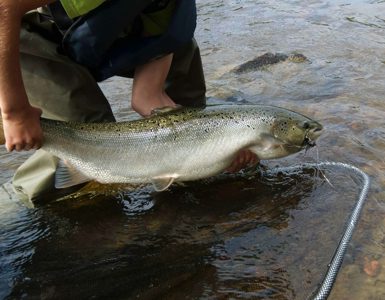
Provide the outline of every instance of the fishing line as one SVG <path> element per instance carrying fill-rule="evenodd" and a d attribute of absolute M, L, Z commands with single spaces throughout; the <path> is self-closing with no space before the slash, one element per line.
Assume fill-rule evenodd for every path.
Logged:
<path fill-rule="evenodd" d="M 327 183 L 333 188 L 335 187 L 333 185 L 327 177 L 325 173 L 319 168 L 316 168 L 316 176 L 320 176 L 318 175 L 321 174 Z M 316 144 L 314 147 L 315 147 L 316 153 L 316 161 L 318 162 L 320 161 L 319 150 L 319 149 Z"/>
<path fill-rule="evenodd" d="M 328 269 L 322 283 L 316 292 L 309 297 L 315 300 L 320 300 L 327 299 L 330 293 L 343 260 L 348 245 L 360 215 L 363 206 L 367 196 L 370 184 L 370 180 L 368 175 L 357 167 L 345 163 L 337 162 L 332 162 L 324 161 L 326 162 L 310 163 L 305 163 L 300 165 L 285 167 L 280 167 L 265 171 L 266 173 L 273 174 L 281 172 L 290 172 L 299 171 L 305 168 L 335 167 L 349 169 L 362 177 L 363 183 L 359 197 L 347 222 L 346 228 L 341 238 L 338 246 L 328 267 Z"/>

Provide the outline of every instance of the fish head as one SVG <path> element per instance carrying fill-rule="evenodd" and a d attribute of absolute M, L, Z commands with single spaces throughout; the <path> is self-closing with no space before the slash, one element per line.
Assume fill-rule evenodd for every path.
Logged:
<path fill-rule="evenodd" d="M 315 140 L 322 134 L 323 127 L 320 123 L 300 114 L 292 112 L 284 116 L 279 116 L 275 118 L 273 123 L 272 130 L 272 134 L 277 141 L 278 139 L 281 143 L 282 151 L 287 152 L 286 156 L 287 155 L 298 152 L 303 149 L 315 146 Z"/>

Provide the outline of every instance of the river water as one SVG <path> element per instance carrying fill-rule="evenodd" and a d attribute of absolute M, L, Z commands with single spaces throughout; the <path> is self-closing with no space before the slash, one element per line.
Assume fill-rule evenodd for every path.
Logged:
<path fill-rule="evenodd" d="M 0 298 L 11 299 L 29 298 L 54 299 L 84 298 L 145 299 L 305 299 L 316 291 L 323 278 L 362 186 L 361 179 L 347 170 L 329 168 L 322 171 L 304 168 L 302 172 L 268 175 L 259 171 L 234 175 L 223 175 L 207 180 L 175 186 L 163 193 L 154 193 L 148 185 L 135 188 L 120 185 L 104 186 L 94 184 L 64 200 L 30 208 L 19 202 L 0 198 Z M 319 160 L 344 162 L 362 169 L 372 178 L 369 195 L 329 299 L 385 299 L 385 293 L 385 173 L 385 105 L 383 101 L 385 85 L 385 1 L 361 0 L 312 1 L 198 0 L 198 27 L 196 33 L 204 64 L 209 98 L 213 101 L 247 102 L 277 105 L 301 112 L 321 122 L 326 130 L 318 142 Z M 130 83 L 121 78 L 113 78 L 100 85 L 110 99 L 117 118 L 121 120 L 136 117 L 129 109 Z M 266 53 L 301 54 L 308 59 L 300 62 L 287 60 L 262 68 L 236 73 L 234 68 Z M 9 154 L 0 148 L 0 183 L 5 183 L 28 154 Z M 317 151 L 313 149 L 284 159 L 262 163 L 267 169 L 318 161 Z"/>

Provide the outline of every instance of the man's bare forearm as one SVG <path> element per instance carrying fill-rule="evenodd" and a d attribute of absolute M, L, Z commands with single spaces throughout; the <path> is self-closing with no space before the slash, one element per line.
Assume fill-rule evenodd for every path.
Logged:
<path fill-rule="evenodd" d="M 19 38 L 21 17 L 19 11 L 11 6 L 7 6 L 1 5 L 0 8 L 0 106 L 3 117 L 23 109 L 28 103 L 28 102 L 22 82 L 19 58 Z"/>
<path fill-rule="evenodd" d="M 28 11 L 49 3 L 53 0 L 0 0 L 0 105 L 1 117 L 3 121 L 3 128 L 7 151 L 15 150 L 19 151 L 23 150 L 36 149 L 40 147 L 43 139 L 40 121 L 41 110 L 30 105 L 23 83 L 19 55 L 19 41 L 22 17 Z"/>
<path fill-rule="evenodd" d="M 23 85 L 19 57 L 19 40 L 21 21 L 23 15 L 30 10 L 52 2 L 52 0 L 0 0 L 0 107 L 3 117 L 16 113 L 23 109 L 29 105 L 26 93 Z"/>

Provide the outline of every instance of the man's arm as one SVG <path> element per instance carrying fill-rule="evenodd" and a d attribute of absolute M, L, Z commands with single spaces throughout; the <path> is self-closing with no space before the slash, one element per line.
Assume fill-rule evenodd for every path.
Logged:
<path fill-rule="evenodd" d="M 6 141 L 6 147 L 8 151 L 17 150 L 28 150 L 32 148 L 40 148 L 42 140 L 42 132 L 39 119 L 41 114 L 41 110 L 30 105 L 28 99 L 23 83 L 22 79 L 19 55 L 19 41 L 21 22 L 23 15 L 28 11 L 53 2 L 52 0 L 0 0 L 0 108 L 3 121 L 4 133 Z"/>

